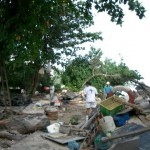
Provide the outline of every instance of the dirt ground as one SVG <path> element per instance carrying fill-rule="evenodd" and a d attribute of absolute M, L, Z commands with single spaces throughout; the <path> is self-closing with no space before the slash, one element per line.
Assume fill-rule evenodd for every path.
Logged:
<path fill-rule="evenodd" d="M 7 140 L 5 139 L 0 139 L 0 150 L 70 150 L 66 142 L 64 145 L 45 138 L 43 137 L 42 136 L 49 133 L 45 130 L 43 131 L 35 131 L 35 132 L 30 134 L 26 134 L 26 137 L 24 138 L 19 141 L 10 141 L 4 142 Z M 59 122 L 63 122 L 63 124 L 68 125 L 70 124 L 70 120 L 74 115 L 78 117 L 78 124 L 79 124 L 84 121 L 85 121 L 85 111 L 86 113 L 85 105 L 85 101 L 79 98 L 77 98 L 75 99 L 70 101 L 66 104 L 62 104 L 60 108 L 58 108 L 58 116 L 57 120 L 49 120 L 49 124 L 57 123 Z M 22 111 L 27 114 L 34 114 L 39 113 L 44 114 L 44 108 L 45 106 L 49 105 L 49 101 L 47 100 L 43 100 L 39 99 L 41 100 L 36 100 L 28 106 L 25 108 L 23 107 L 13 108 L 17 111 Z M 131 118 L 128 123 L 137 122 L 135 123 L 142 124 L 142 122 L 139 122 L 139 118 L 137 121 L 137 118 Z M 35 107 L 37 103 L 41 103 L 44 107 L 39 107 Z M 93 146 L 92 148 L 86 149 L 87 150 L 93 150 Z M 82 141 L 82 140 L 81 141 L 77 141 L 80 145 Z M 98 105 L 100 102 L 101 101 L 97 101 Z M 7 146 L 9 145 L 11 145 L 11 146 Z"/>
<path fill-rule="evenodd" d="M 45 134 L 45 133 L 41 131 L 38 131 L 34 133 L 27 136 L 27 137 L 20 141 L 16 143 L 14 141 L 14 144 L 10 147 L 12 148 L 4 148 L 0 147 L 0 150 L 69 150 L 68 146 L 66 145 L 61 145 L 46 139 L 45 139 L 40 136 Z"/>
<path fill-rule="evenodd" d="M 7 147 L 7 145 L 0 147 L 0 150 L 69 150 L 67 144 L 63 144 L 63 145 L 41 137 L 41 135 L 43 135 L 47 132 L 43 131 L 37 131 L 35 132 L 25 136 L 27 137 L 17 142 L 15 141 L 9 141 L 10 144 L 11 142 L 11 147 Z M 80 99 L 76 99 L 72 101 L 71 101 L 67 104 L 61 106 L 58 110 L 58 119 L 56 120 L 50 120 L 50 124 L 52 124 L 58 122 L 63 122 L 63 124 L 68 125 L 69 125 L 71 117 L 75 115 L 78 119 L 78 123 L 80 124 L 81 122 L 85 120 L 85 113 L 86 111 L 84 101 Z M 35 109 L 34 105 L 39 101 L 34 101 L 31 105 L 24 109 L 24 112 L 29 113 L 31 113 L 44 112 L 42 107 L 37 109 Z M 3 142 L 1 139 L 0 143 L 3 143 Z M 30 112 L 29 110 L 30 108 Z M 0 144 L 1 145 L 3 144 Z M 4 148 L 5 147 L 7 148 Z"/>

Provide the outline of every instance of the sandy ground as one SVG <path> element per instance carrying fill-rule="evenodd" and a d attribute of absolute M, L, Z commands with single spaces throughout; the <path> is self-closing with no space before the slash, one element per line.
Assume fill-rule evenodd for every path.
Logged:
<path fill-rule="evenodd" d="M 4 148 L 0 147 L 0 150 L 69 150 L 69 148 L 67 144 L 59 144 L 50 140 L 44 138 L 40 135 L 44 135 L 47 133 L 43 131 L 37 131 L 33 133 L 28 135 L 27 136 L 27 137 L 17 142 L 13 141 L 10 141 L 12 145 L 10 146 L 12 147 Z M 63 105 L 61 109 L 59 109 L 58 115 L 58 119 L 56 120 L 50 120 L 50 124 L 52 124 L 58 122 L 62 122 L 65 124 L 69 124 L 70 120 L 72 116 L 77 115 L 79 118 L 79 123 L 85 120 L 85 110 L 86 112 L 84 101 L 74 101 L 68 104 L 64 105 Z M 34 104 L 31 104 L 31 105 L 27 107 L 24 111 L 24 112 L 29 113 L 43 112 L 43 108 L 35 109 Z M 132 118 L 129 122 L 135 122 L 139 124 L 141 124 L 143 123 L 136 118 Z M 2 143 L 1 140 L 0 143 Z M 66 109 L 63 109 L 64 108 Z"/>
<path fill-rule="evenodd" d="M 63 144 L 63 145 L 41 137 L 41 135 L 46 134 L 46 132 L 41 131 L 37 131 L 32 134 L 28 135 L 27 136 L 27 137 L 23 139 L 22 140 L 17 142 L 13 141 L 11 141 L 12 146 L 8 148 L 4 148 L 0 147 L 0 150 L 69 150 L 67 144 Z M 85 110 L 86 112 L 85 106 L 83 101 L 81 102 L 77 102 L 77 103 L 74 101 L 70 103 L 62 106 L 61 109 L 58 110 L 58 119 L 56 120 L 50 120 L 50 124 L 52 124 L 58 122 L 62 122 L 65 124 L 69 124 L 71 117 L 75 115 L 78 116 L 79 120 L 79 123 L 83 121 L 85 118 Z M 30 114 L 31 113 L 35 114 L 36 113 L 40 113 L 40 112 L 44 113 L 42 107 L 37 109 L 35 109 L 34 104 L 37 102 L 30 104 L 25 110 L 24 108 L 24 113 Z"/>
<path fill-rule="evenodd" d="M 69 149 L 67 145 L 61 145 L 46 139 L 40 136 L 46 133 L 39 131 L 38 131 L 36 132 L 32 134 L 31 134 L 19 142 L 18 143 L 14 143 L 11 148 L 1 149 L 2 150 L 69 150 Z"/>

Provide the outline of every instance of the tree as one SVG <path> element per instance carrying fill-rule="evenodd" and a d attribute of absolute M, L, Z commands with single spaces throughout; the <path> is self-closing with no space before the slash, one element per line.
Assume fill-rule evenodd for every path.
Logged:
<path fill-rule="evenodd" d="M 138 80 L 142 79 L 142 76 L 135 70 L 130 70 L 123 61 L 123 58 L 117 66 L 116 62 L 112 61 L 112 60 L 107 58 L 103 61 L 101 60 L 102 52 L 100 49 L 96 49 L 92 47 L 90 53 L 83 57 L 80 56 L 76 58 L 66 66 L 65 70 L 62 76 L 62 82 L 68 87 L 77 91 L 82 89 L 83 86 L 85 82 L 90 80 L 94 86 L 98 89 L 103 89 L 103 87 L 108 79 L 112 84 L 113 85 L 123 85 L 127 82 L 129 81 Z M 93 68 L 94 70 L 96 67 L 96 71 L 93 72 Z"/>
<path fill-rule="evenodd" d="M 76 50 L 74 48 L 76 45 L 91 41 L 91 42 L 102 38 L 100 33 L 93 33 L 85 32 L 84 29 L 94 24 L 93 20 L 92 7 L 93 5 L 98 12 L 107 12 L 111 17 L 111 21 L 115 22 L 118 24 L 122 24 L 123 15 L 123 9 L 118 5 L 125 4 L 129 5 L 129 9 L 136 12 L 139 18 L 143 18 L 145 10 L 138 1 L 134 0 L 118 0 L 114 1 L 104 0 L 100 1 L 96 0 L 94 1 L 88 0 L 84 1 L 76 0 L 75 1 L 69 0 L 26 0 L 1 0 L 0 5 L 0 56 L 5 62 L 7 71 L 11 76 L 10 78 L 8 75 L 10 86 L 17 86 L 18 84 L 21 86 L 26 86 L 25 89 L 31 89 L 27 87 L 35 87 L 39 78 L 38 70 L 47 63 L 47 61 L 51 60 L 52 64 L 57 63 L 57 64 L 62 63 L 62 56 L 71 56 L 75 55 Z M 21 81 L 29 83 L 26 84 L 21 84 Z M 33 92 L 32 88 L 29 92 Z M 13 79 L 11 78 L 13 75 Z"/>
<path fill-rule="evenodd" d="M 60 63 L 61 57 L 62 54 L 69 55 L 74 55 L 74 51 L 73 47 L 77 44 L 82 43 L 86 41 L 93 41 L 97 39 L 101 39 L 100 33 L 84 33 L 82 29 L 89 25 L 93 23 L 92 16 L 88 15 L 88 19 L 84 18 L 82 12 L 76 4 L 74 4 L 70 1 L 62 1 L 58 0 L 54 1 L 34 1 L 24 0 L 20 1 L 16 0 L 12 0 L 11 3 L 7 0 L 1 1 L 2 6 L 0 9 L 2 13 L 1 19 L 2 21 L 0 30 L 2 34 L 0 43 L 1 47 L 1 55 L 5 61 L 8 73 L 15 78 L 9 78 L 9 83 L 18 83 L 10 85 L 16 86 L 20 83 L 20 86 L 25 86 L 26 89 L 31 89 L 28 87 L 35 87 L 38 79 L 39 79 L 38 70 L 47 63 L 48 60 L 51 60 L 52 64 L 56 63 Z M 20 81 L 28 82 L 26 85 L 21 83 Z M 19 77 L 19 81 L 16 77 Z M 32 90 L 28 91 L 32 93 Z"/>

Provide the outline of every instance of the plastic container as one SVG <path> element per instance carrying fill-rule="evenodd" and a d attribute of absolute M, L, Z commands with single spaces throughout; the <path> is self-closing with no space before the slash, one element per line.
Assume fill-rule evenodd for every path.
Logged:
<path fill-rule="evenodd" d="M 121 114 L 114 116 L 114 121 L 116 126 L 119 127 L 125 125 L 127 121 L 128 121 L 130 117 L 129 118 L 129 113 L 124 113 L 126 114 Z"/>
<path fill-rule="evenodd" d="M 47 126 L 47 131 L 50 133 L 59 133 L 60 124 L 58 123 L 54 123 L 54 124 Z"/>
<path fill-rule="evenodd" d="M 109 132 L 113 132 L 116 128 L 113 118 L 110 116 L 106 116 L 104 117 L 101 119 L 100 119 L 99 123 L 101 128 L 103 132 L 107 134 Z"/>
<path fill-rule="evenodd" d="M 113 116 L 117 114 L 117 113 L 122 111 L 123 109 L 124 111 L 124 105 L 114 100 L 116 99 L 113 97 L 111 97 L 105 100 L 100 103 L 100 112 L 105 116 Z"/>

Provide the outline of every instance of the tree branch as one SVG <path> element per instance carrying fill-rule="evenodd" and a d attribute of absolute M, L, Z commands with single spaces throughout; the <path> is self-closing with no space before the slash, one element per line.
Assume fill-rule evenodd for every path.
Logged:
<path fill-rule="evenodd" d="M 83 84 L 82 86 L 84 86 L 86 82 L 90 80 L 95 77 L 99 76 L 112 77 L 120 77 L 120 74 L 111 75 L 105 74 L 95 74 L 93 75 L 86 80 Z"/>

